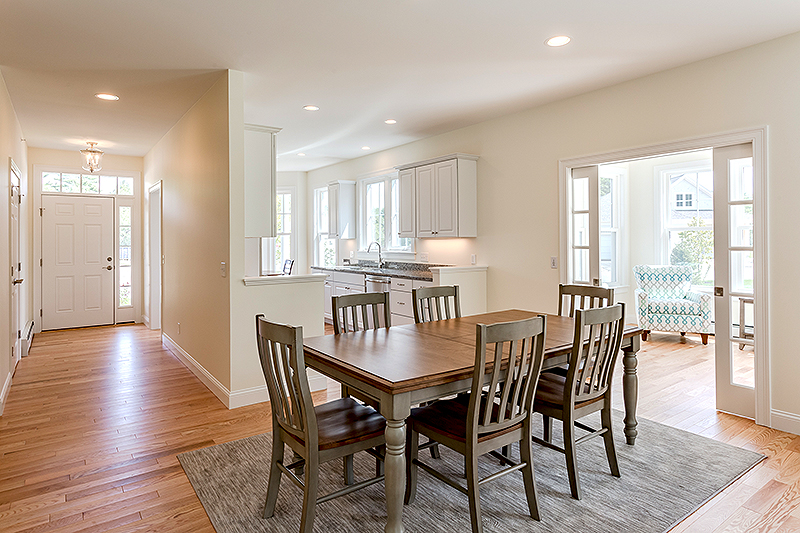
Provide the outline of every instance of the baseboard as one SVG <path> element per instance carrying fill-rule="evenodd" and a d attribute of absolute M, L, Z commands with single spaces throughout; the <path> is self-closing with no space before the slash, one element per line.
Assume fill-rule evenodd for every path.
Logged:
<path fill-rule="evenodd" d="M 175 354 L 177 358 L 199 378 L 206 386 L 226 407 L 231 408 L 230 401 L 230 391 L 223 385 L 197 361 L 166 334 L 162 332 L 162 342 Z"/>
<path fill-rule="evenodd" d="M 771 428 L 797 435 L 800 435 L 800 415 L 792 413 L 775 410 L 771 410 Z"/>
<path fill-rule="evenodd" d="M 268 391 L 265 385 L 263 386 L 231 392 L 229 406 L 231 409 L 269 401 Z M 325 376 L 311 369 L 307 369 L 309 387 L 312 392 L 327 389 L 328 381 Z"/>
<path fill-rule="evenodd" d="M 7 375 L 3 385 L 2 391 L 0 391 L 0 416 L 2 416 L 8 395 L 9 394 L 12 381 L 12 375 L 13 375 L 10 371 Z"/>
<path fill-rule="evenodd" d="M 150 328 L 150 321 L 148 316 L 146 315 L 142 315 L 142 323 L 149 328 Z"/>

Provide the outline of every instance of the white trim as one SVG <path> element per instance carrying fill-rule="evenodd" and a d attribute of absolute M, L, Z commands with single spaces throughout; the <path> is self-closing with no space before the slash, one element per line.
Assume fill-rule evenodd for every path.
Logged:
<path fill-rule="evenodd" d="M 489 268 L 488 266 L 474 265 L 469 266 L 456 266 L 434 267 L 430 267 L 430 271 L 433 273 L 456 273 L 479 272 L 486 272 Z"/>
<path fill-rule="evenodd" d="M 797 435 L 800 435 L 800 415 L 792 413 L 776 410 L 772 410 L 771 413 L 772 428 Z"/>
<path fill-rule="evenodd" d="M 0 416 L 2 415 L 5 407 L 7 398 L 10 391 L 10 389 L 12 382 L 13 368 L 7 375 L 3 385 L 2 391 L 0 393 Z"/>
<path fill-rule="evenodd" d="M 195 376 L 203 382 L 206 386 L 226 407 L 230 408 L 230 391 L 187 352 L 170 338 L 167 334 L 162 332 L 162 342 Z"/>
<path fill-rule="evenodd" d="M 142 317 L 142 322 L 149 330 L 150 328 L 150 321 L 148 316 L 143 314 Z"/>
<path fill-rule="evenodd" d="M 770 360 L 769 283 L 768 274 L 769 242 L 768 219 L 769 206 L 768 183 L 768 126 L 763 126 L 750 129 L 740 130 L 713 135 L 689 138 L 681 140 L 559 160 L 559 209 L 560 215 L 559 234 L 562 263 L 568 259 L 568 214 L 565 207 L 570 169 L 584 166 L 638 159 L 752 142 L 754 173 L 754 221 L 756 228 L 754 235 L 754 250 L 756 259 L 754 265 L 755 328 L 759 333 L 755 340 L 756 424 L 771 427 L 772 416 L 771 403 Z M 563 283 L 566 279 L 566 268 L 560 267 L 560 276 Z"/>
<path fill-rule="evenodd" d="M 481 157 L 477 155 L 462 153 L 453 153 L 446 155 L 437 157 L 421 161 L 399 165 L 394 168 L 398 171 L 425 165 L 456 159 L 460 159 L 476 161 Z"/>
<path fill-rule="evenodd" d="M 275 134 L 280 132 L 283 128 L 272 127 L 253 124 L 245 123 L 244 126 L 245 131 L 251 131 L 265 133 L 271 133 Z"/>
<path fill-rule="evenodd" d="M 309 283 L 323 283 L 328 276 L 324 274 L 308 274 L 306 275 L 286 275 L 264 276 L 245 277 L 243 280 L 244 285 L 249 286 L 286 284 Z"/>

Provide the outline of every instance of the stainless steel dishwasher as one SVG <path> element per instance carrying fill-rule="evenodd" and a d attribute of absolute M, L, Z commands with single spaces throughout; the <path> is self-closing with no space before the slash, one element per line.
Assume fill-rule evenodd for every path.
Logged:
<path fill-rule="evenodd" d="M 365 275 L 365 286 L 366 292 L 390 292 L 391 288 L 391 277 L 375 275 Z M 380 316 L 380 328 L 385 326 L 382 313 Z"/>

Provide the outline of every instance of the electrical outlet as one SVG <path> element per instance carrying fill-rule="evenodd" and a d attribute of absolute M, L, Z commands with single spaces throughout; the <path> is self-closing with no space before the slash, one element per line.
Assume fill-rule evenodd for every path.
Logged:
<path fill-rule="evenodd" d="M 177 333 L 180 334 L 181 332 L 181 325 L 179 321 L 177 324 Z"/>
<path fill-rule="evenodd" d="M 349 253 L 349 256 L 351 259 L 354 258 L 354 254 L 355 255 L 353 250 L 352 249 Z"/>
<path fill-rule="evenodd" d="M 427 252 L 420 252 L 419 256 L 419 260 L 422 262 L 428 262 L 429 260 L 429 253 Z"/>
<path fill-rule="evenodd" d="M 558 267 L 558 262 L 557 257 L 553 256 L 550 259 L 550 265 L 551 269 L 557 269 Z"/>
<path fill-rule="evenodd" d="M 477 261 L 476 258 L 476 254 L 471 254 L 471 264 L 474 265 L 475 265 Z"/>
<path fill-rule="evenodd" d="M 225 262 L 221 262 L 220 265 L 220 273 L 223 278 L 225 278 L 227 275 L 227 266 Z"/>

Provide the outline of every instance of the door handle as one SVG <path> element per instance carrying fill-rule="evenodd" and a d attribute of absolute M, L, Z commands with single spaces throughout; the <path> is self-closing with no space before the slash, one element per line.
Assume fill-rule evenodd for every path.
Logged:
<path fill-rule="evenodd" d="M 14 279 L 12 283 L 15 285 L 21 284 L 21 283 L 25 280 L 21 278 L 19 279 Z"/>
<path fill-rule="evenodd" d="M 111 265 L 109 265 L 105 267 L 100 267 L 103 269 L 109 270 L 109 271 L 113 269 L 113 266 Z"/>
<path fill-rule="evenodd" d="M 111 262 L 113 260 L 111 256 L 109 256 L 108 258 L 107 256 L 107 261 Z"/>
<path fill-rule="evenodd" d="M 724 296 L 724 291 L 723 287 L 715 287 L 714 290 L 714 295 L 717 296 Z"/>

